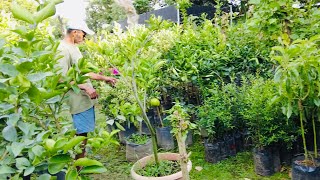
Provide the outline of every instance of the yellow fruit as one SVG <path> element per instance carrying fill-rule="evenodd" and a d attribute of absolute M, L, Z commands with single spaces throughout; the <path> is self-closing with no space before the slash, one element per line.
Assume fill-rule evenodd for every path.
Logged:
<path fill-rule="evenodd" d="M 150 101 L 151 106 L 160 106 L 160 101 L 156 98 L 152 98 Z"/>
<path fill-rule="evenodd" d="M 48 150 L 52 150 L 53 149 L 56 142 L 54 141 L 56 140 L 50 139 L 46 139 L 44 142 L 44 147 Z"/>

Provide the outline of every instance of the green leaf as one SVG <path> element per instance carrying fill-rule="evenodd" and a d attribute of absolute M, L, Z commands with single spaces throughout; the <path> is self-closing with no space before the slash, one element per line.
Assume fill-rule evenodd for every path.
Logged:
<path fill-rule="evenodd" d="M 20 72 L 16 70 L 15 66 L 14 66 L 10 64 L 0 64 L 0 72 L 2 72 L 2 73 L 10 76 L 13 77 L 17 76 L 19 73 Z"/>
<path fill-rule="evenodd" d="M 24 172 L 24 176 L 27 176 L 31 174 L 35 169 L 35 167 L 33 166 L 31 166 L 27 168 Z"/>
<path fill-rule="evenodd" d="M 2 55 L 2 57 L 0 59 L 4 59 L 5 58 L 10 59 L 14 62 L 20 62 L 19 58 L 14 55 L 10 54 L 6 54 Z"/>
<path fill-rule="evenodd" d="M 62 139 L 58 139 L 55 144 L 54 147 L 54 149 L 58 150 L 63 149 L 64 146 L 68 143 L 68 139 L 66 138 L 60 138 Z"/>
<path fill-rule="evenodd" d="M 19 158 L 16 158 L 16 167 L 19 169 L 26 169 L 26 167 L 29 167 L 31 165 L 28 159 L 27 159 L 23 157 Z"/>
<path fill-rule="evenodd" d="M 65 167 L 66 163 L 52 163 L 54 164 L 49 164 L 48 169 L 49 173 L 51 174 L 55 174 L 59 172 Z"/>
<path fill-rule="evenodd" d="M 21 152 L 24 148 L 24 144 L 22 143 L 17 142 L 13 142 L 11 146 L 11 149 L 14 155 L 14 157 L 17 157 Z"/>
<path fill-rule="evenodd" d="M 83 136 L 77 136 L 68 141 L 67 145 L 64 147 L 64 153 L 65 153 L 69 150 L 76 146 L 76 145 L 80 143 L 87 138 Z"/>
<path fill-rule="evenodd" d="M 100 162 L 96 160 L 94 160 L 87 158 L 79 158 L 81 159 L 77 159 L 74 164 L 74 166 L 85 166 L 83 167 L 90 166 L 102 166 L 104 165 Z"/>
<path fill-rule="evenodd" d="M 71 86 L 73 90 L 76 94 L 78 94 L 80 93 L 80 88 L 76 85 L 74 84 Z"/>
<path fill-rule="evenodd" d="M 16 3 L 12 3 L 11 7 L 11 11 L 14 17 L 17 19 L 27 22 L 31 24 L 34 24 L 34 18 L 33 16 L 28 10 L 21 6 Z"/>
<path fill-rule="evenodd" d="M 15 169 L 14 169 L 10 167 L 5 165 L 1 165 L 0 168 L 0 175 L 3 174 L 10 174 L 15 173 Z"/>
<path fill-rule="evenodd" d="M 57 95 L 55 96 L 50 98 L 46 100 L 46 104 L 53 104 L 60 101 L 60 99 L 61 99 L 59 95 Z M 56 94 L 55 92 L 54 94 Z"/>
<path fill-rule="evenodd" d="M 71 161 L 72 159 L 69 154 L 59 154 L 61 155 L 56 155 L 52 157 L 49 159 L 49 163 L 67 163 Z"/>
<path fill-rule="evenodd" d="M 66 180 L 77 180 L 78 175 L 76 170 L 69 170 L 66 175 Z"/>
<path fill-rule="evenodd" d="M 10 104 L 5 103 L 1 103 L 3 104 L 0 104 L 0 110 L 2 111 L 6 111 L 11 109 L 15 107 L 14 106 Z"/>
<path fill-rule="evenodd" d="M 125 131 L 125 128 L 117 122 L 115 122 L 116 127 L 122 131 Z"/>
<path fill-rule="evenodd" d="M 319 107 L 320 105 L 320 99 L 319 98 L 315 98 L 317 99 L 314 99 L 314 102 L 317 107 Z"/>
<path fill-rule="evenodd" d="M 34 18 L 37 23 L 39 23 L 48 18 L 54 15 L 55 15 L 56 11 L 55 7 L 55 3 L 49 2 L 51 3 L 47 4 L 44 8 L 37 12 L 34 16 Z"/>
<path fill-rule="evenodd" d="M 291 117 L 293 109 L 292 106 L 292 105 L 289 101 L 287 108 L 287 113 L 286 114 L 288 119 Z"/>
<path fill-rule="evenodd" d="M 10 141 L 12 142 L 17 141 L 17 132 L 14 126 L 10 125 L 7 126 L 3 129 L 2 134 L 5 140 Z"/>
<path fill-rule="evenodd" d="M 8 117 L 8 119 L 7 124 L 10 125 L 15 126 L 19 120 L 20 119 L 20 115 L 16 113 L 12 114 L 11 113 Z"/>
<path fill-rule="evenodd" d="M 104 167 L 98 166 L 87 166 L 89 167 L 84 167 L 80 172 L 80 174 L 91 174 L 95 173 L 93 174 L 103 173 L 107 171 L 108 170 Z"/>
<path fill-rule="evenodd" d="M 47 72 L 43 73 L 39 73 L 29 74 L 27 77 L 28 80 L 32 82 L 37 82 L 44 79 L 48 76 L 52 76 L 54 74 L 51 72 Z"/>
<path fill-rule="evenodd" d="M 260 2 L 260 0 L 250 0 L 249 3 L 250 4 L 259 4 Z"/>
<path fill-rule="evenodd" d="M 40 175 L 37 179 L 38 180 L 50 180 L 51 179 L 51 175 L 49 174 L 44 174 Z"/>
<path fill-rule="evenodd" d="M 121 115 L 117 115 L 116 118 L 120 120 L 125 121 L 126 120 L 125 116 Z"/>
<path fill-rule="evenodd" d="M 32 152 L 37 156 L 41 156 L 45 150 L 42 146 L 38 145 L 37 145 L 32 148 Z"/>

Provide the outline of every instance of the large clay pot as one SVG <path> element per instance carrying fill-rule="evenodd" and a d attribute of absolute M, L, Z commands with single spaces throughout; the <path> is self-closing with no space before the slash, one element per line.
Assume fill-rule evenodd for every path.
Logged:
<path fill-rule="evenodd" d="M 136 171 L 146 166 L 148 162 L 153 161 L 154 161 L 153 155 L 150 155 L 139 160 L 132 166 L 131 171 L 131 175 L 133 179 L 138 180 L 178 180 L 182 178 L 182 172 L 180 171 L 174 174 L 166 176 L 160 177 L 145 177 L 137 174 Z M 180 154 L 174 153 L 158 153 L 158 157 L 160 161 L 163 160 L 174 160 L 178 161 L 180 158 Z M 192 168 L 192 164 L 190 160 L 188 161 L 188 165 L 187 167 L 189 172 L 190 172 Z"/>

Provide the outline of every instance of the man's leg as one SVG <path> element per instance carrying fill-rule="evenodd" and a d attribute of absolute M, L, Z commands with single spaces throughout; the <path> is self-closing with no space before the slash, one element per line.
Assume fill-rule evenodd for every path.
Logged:
<path fill-rule="evenodd" d="M 85 150 L 87 142 L 87 139 L 85 139 L 80 146 L 80 147 L 82 151 L 81 153 L 76 155 L 75 159 L 84 158 L 85 156 L 86 150 Z M 87 137 L 87 133 L 80 133 L 82 134 L 77 134 L 77 136 L 82 136 Z"/>

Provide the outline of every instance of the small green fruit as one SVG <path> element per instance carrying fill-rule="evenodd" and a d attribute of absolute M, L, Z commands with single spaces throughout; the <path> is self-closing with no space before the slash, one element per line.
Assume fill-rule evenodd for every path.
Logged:
<path fill-rule="evenodd" d="M 152 98 L 150 101 L 151 106 L 156 106 L 154 107 L 160 106 L 160 101 L 156 98 Z"/>

